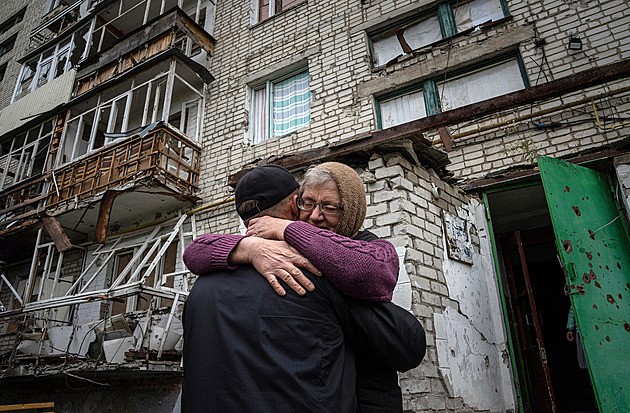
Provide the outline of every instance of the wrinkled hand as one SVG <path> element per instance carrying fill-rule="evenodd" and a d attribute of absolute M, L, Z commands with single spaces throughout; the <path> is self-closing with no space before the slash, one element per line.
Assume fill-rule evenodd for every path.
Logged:
<path fill-rule="evenodd" d="M 248 236 L 253 236 L 284 241 L 284 234 L 285 228 L 293 221 L 265 216 L 263 217 L 255 218 L 251 220 L 248 226 L 246 234 Z"/>
<path fill-rule="evenodd" d="M 250 261 L 255 268 L 259 272 L 264 276 L 275 291 L 282 296 L 287 294 L 280 284 L 278 278 L 285 282 L 289 287 L 301 295 L 306 294 L 306 290 L 312 292 L 315 288 L 313 284 L 300 270 L 298 266 L 307 270 L 316 275 L 321 275 L 321 273 L 312 263 L 284 241 L 278 241 L 259 238 L 251 238 L 255 245 L 250 256 Z"/>
<path fill-rule="evenodd" d="M 572 330 L 567 330 L 567 332 L 566 337 L 568 341 L 573 342 L 574 340 L 574 334 Z"/>

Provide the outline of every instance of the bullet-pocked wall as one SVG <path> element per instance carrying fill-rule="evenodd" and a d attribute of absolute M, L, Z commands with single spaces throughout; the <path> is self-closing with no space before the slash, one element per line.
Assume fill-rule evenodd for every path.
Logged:
<path fill-rule="evenodd" d="M 405 307 L 407 294 L 411 294 L 410 309 L 421 321 L 427 332 L 427 356 L 419 367 L 400 376 L 405 408 L 417 411 L 437 410 L 444 411 L 506 411 L 515 407 L 511 369 L 506 351 L 507 341 L 503 325 L 501 303 L 494 274 L 492 250 L 485 218 L 485 208 L 477 200 L 466 195 L 459 189 L 443 181 L 433 170 L 414 163 L 397 153 L 374 155 L 364 170 L 359 170 L 365 183 L 369 201 L 365 228 L 392 242 L 404 258 L 394 302 Z M 457 217 L 467 224 L 465 231 L 468 240 L 470 263 L 455 260 L 448 252 L 445 216 Z"/>

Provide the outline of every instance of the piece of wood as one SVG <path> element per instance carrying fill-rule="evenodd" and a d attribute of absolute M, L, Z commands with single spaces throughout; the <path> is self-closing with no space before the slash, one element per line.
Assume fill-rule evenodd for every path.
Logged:
<path fill-rule="evenodd" d="M 60 224 L 58 220 L 54 217 L 43 217 L 42 221 L 48 233 L 52 239 L 58 251 L 61 252 L 70 250 L 72 247 L 71 243 Z"/>
<path fill-rule="evenodd" d="M 444 126 L 439 128 L 438 129 L 439 134 L 447 152 L 450 152 L 454 145 L 454 142 L 451 134 L 448 128 L 449 127 Z"/>
<path fill-rule="evenodd" d="M 119 191 L 107 190 L 104 195 L 102 199 L 100 204 L 98 217 L 96 226 L 95 233 L 96 242 L 102 244 L 106 243 L 107 234 L 107 230 L 111 214 L 111 210 L 116 196 L 120 193 Z"/>
<path fill-rule="evenodd" d="M 41 402 L 39 403 L 16 404 L 10 405 L 0 405 L 0 412 L 6 412 L 20 410 L 29 410 L 47 408 L 54 407 L 54 402 Z"/>

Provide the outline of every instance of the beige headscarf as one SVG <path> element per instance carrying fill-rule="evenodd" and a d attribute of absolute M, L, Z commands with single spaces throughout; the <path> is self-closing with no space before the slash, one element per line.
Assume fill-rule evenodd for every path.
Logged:
<path fill-rule="evenodd" d="M 350 167 L 341 163 L 335 162 L 326 162 L 315 167 L 314 169 L 323 169 L 329 172 L 332 176 L 340 193 L 343 209 L 339 222 L 336 228 L 335 232 L 341 235 L 352 238 L 357 234 L 366 217 L 366 195 L 363 183 L 358 174 Z"/>

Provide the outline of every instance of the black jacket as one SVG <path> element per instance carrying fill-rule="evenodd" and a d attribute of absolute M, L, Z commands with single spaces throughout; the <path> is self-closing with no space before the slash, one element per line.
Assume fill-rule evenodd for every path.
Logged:
<path fill-rule="evenodd" d="M 355 387 L 356 383 L 354 351 L 371 356 L 369 361 L 384 366 L 395 375 L 395 370 L 403 371 L 417 366 L 425 353 L 424 331 L 413 315 L 391 303 L 370 303 L 345 298 L 328 280 L 305 272 L 316 286 L 316 291 L 301 297 L 289 289 L 285 297 L 278 296 L 269 286 L 266 280 L 250 266 L 240 266 L 237 270 L 217 272 L 210 277 L 198 278 L 186 302 L 184 313 L 184 378 L 182 404 L 183 412 L 353 412 L 357 410 Z"/>

